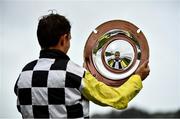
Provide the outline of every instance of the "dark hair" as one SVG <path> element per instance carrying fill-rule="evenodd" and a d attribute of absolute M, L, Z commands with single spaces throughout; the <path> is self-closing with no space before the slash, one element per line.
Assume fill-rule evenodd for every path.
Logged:
<path fill-rule="evenodd" d="M 51 14 L 43 16 L 39 21 L 38 27 L 37 30 L 37 35 L 38 41 L 42 49 L 46 49 L 52 46 L 55 46 L 59 41 L 59 39 L 62 35 L 70 33 L 71 26 L 69 21 L 64 16 L 57 14 L 55 14 L 51 13 Z"/>

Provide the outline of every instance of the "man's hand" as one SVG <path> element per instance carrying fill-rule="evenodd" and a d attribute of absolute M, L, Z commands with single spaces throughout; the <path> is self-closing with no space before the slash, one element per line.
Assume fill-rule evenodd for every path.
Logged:
<path fill-rule="evenodd" d="M 149 74 L 150 72 L 150 70 L 148 65 L 149 61 L 147 60 L 145 61 L 144 62 L 136 71 L 135 74 L 139 75 L 143 81 Z"/>

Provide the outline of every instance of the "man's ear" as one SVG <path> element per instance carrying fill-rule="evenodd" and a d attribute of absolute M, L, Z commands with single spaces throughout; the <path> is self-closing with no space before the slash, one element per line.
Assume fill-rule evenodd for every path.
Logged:
<path fill-rule="evenodd" d="M 64 34 L 63 36 L 65 40 L 68 40 L 68 34 Z"/>
<path fill-rule="evenodd" d="M 66 38 L 66 34 L 65 34 L 61 36 L 60 39 L 60 44 L 62 47 L 65 43 Z"/>

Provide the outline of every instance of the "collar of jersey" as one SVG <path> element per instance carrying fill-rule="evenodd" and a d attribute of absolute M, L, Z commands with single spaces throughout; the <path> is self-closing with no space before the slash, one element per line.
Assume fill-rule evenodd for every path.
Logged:
<path fill-rule="evenodd" d="M 61 59 L 65 59 L 69 60 L 70 59 L 66 54 L 59 50 L 53 49 L 44 49 L 46 50 L 41 50 L 40 53 L 40 58 L 50 58 Z"/>

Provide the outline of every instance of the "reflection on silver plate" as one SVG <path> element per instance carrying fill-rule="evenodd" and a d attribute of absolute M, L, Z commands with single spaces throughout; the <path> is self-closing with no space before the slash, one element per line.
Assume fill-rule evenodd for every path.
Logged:
<path fill-rule="evenodd" d="M 135 54 L 133 48 L 129 42 L 122 40 L 117 39 L 117 40 L 112 41 L 107 47 L 105 50 L 104 57 L 106 64 L 112 68 L 118 70 L 125 70 L 131 65 L 133 60 L 134 60 L 134 56 Z"/>
<path fill-rule="evenodd" d="M 109 31 L 101 36 L 100 39 L 98 39 L 96 44 L 94 48 L 91 50 L 93 50 L 92 53 L 93 64 L 94 64 L 98 72 L 105 77 L 112 80 L 118 80 L 126 78 L 132 74 L 137 68 L 140 62 L 140 59 L 136 58 L 135 60 L 135 54 L 136 56 L 134 49 L 132 44 L 126 40 L 122 39 L 116 39 L 115 36 L 122 35 L 124 35 L 130 38 L 134 44 L 136 49 L 135 50 L 140 52 L 141 54 L 141 51 L 138 43 L 131 33 L 130 35 L 130 33 L 128 31 L 124 31 L 120 29 L 114 29 L 110 31 Z M 136 61 L 135 62 L 134 67 L 127 71 L 126 70 L 132 65 L 134 60 Z M 115 70 L 119 70 L 124 73 L 117 73 L 113 72 L 113 69 Z M 107 48 L 106 46 L 105 51 L 104 53 L 103 49 L 106 45 L 107 43 Z M 103 58 L 105 61 L 105 63 L 103 63 Z M 109 70 L 110 67 L 112 70 Z M 114 37 L 115 39 L 112 38 Z M 109 67 L 108 69 L 107 66 Z M 102 55 L 103 53 L 103 57 Z"/>
<path fill-rule="evenodd" d="M 109 21 L 99 26 L 92 32 L 87 41 L 86 44 L 84 51 L 84 57 L 85 67 L 99 80 L 110 86 L 118 86 L 122 84 L 135 72 L 139 65 L 143 63 L 143 61 L 149 58 L 149 48 L 147 42 L 147 41 L 141 30 L 134 25 L 129 22 L 120 20 L 112 20 L 114 21 Z"/>

